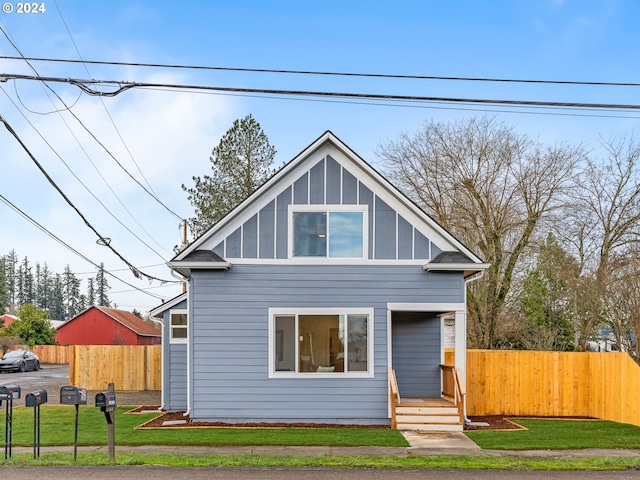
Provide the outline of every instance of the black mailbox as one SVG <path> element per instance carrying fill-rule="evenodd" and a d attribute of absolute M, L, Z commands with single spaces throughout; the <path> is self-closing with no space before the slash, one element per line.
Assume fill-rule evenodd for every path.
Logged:
<path fill-rule="evenodd" d="M 21 396 L 21 387 L 17 385 L 2 385 L 0 388 L 0 400 L 19 399 Z"/>
<path fill-rule="evenodd" d="M 60 404 L 67 405 L 87 405 L 87 391 L 85 388 L 73 386 L 63 386 L 60 391 Z"/>
<path fill-rule="evenodd" d="M 25 403 L 26 407 L 36 407 L 42 404 L 47 403 L 48 400 L 47 391 L 43 389 L 39 389 L 26 395 L 25 399 Z"/>
<path fill-rule="evenodd" d="M 95 406 L 104 409 L 108 407 L 112 407 L 116 406 L 116 396 L 114 392 L 110 392 L 101 392 L 96 394 L 95 399 Z"/>

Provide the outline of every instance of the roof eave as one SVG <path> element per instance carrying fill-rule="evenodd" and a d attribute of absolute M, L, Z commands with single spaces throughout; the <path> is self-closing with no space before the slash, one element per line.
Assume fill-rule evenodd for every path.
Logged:
<path fill-rule="evenodd" d="M 190 277 L 192 270 L 228 270 L 231 266 L 231 262 L 205 262 L 171 261 L 167 262 L 167 266 L 181 275 L 186 278 Z"/>
<path fill-rule="evenodd" d="M 428 272 L 462 272 L 465 278 L 485 270 L 491 265 L 487 263 L 435 263 L 437 264 L 428 263 L 423 265 L 423 269 Z"/>

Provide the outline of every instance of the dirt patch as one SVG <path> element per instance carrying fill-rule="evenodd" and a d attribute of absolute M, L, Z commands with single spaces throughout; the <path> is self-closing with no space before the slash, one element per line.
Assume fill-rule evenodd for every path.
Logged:
<path fill-rule="evenodd" d="M 525 428 L 502 416 L 476 416 L 470 418 L 472 425 L 466 424 L 464 426 L 464 431 L 487 430 L 526 430 Z M 489 425 L 477 425 L 474 423 L 485 423 Z"/>
<path fill-rule="evenodd" d="M 222 422 L 210 422 L 194 421 L 189 418 L 184 416 L 184 412 L 173 412 L 171 413 L 165 413 L 145 423 L 137 428 L 193 428 L 197 427 L 201 428 L 205 427 L 212 428 L 371 428 L 388 429 L 391 427 L 384 425 L 356 425 L 334 424 L 296 423 L 275 423 L 261 422 L 234 424 Z M 146 406 L 139 407 L 126 413 L 139 413 L 157 410 L 159 406 Z M 173 422 L 186 421 L 186 423 L 180 424 L 173 423 Z"/>

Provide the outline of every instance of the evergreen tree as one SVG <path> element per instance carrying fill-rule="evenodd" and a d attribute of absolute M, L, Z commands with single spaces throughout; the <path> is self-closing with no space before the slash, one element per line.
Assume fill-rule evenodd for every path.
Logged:
<path fill-rule="evenodd" d="M 49 303 L 50 305 L 49 313 L 50 311 L 50 318 L 57 320 L 66 320 L 66 314 L 64 300 L 64 292 L 62 276 L 60 274 L 56 274 L 52 282 L 52 290 Z"/>
<path fill-rule="evenodd" d="M 6 262 L 4 257 L 0 257 L 0 314 L 8 312 L 9 298 L 7 285 L 6 281 L 5 266 Z"/>
<path fill-rule="evenodd" d="M 17 281 L 18 259 L 16 252 L 12 249 L 6 257 L 5 255 L 5 275 L 7 287 L 7 292 L 9 305 L 8 306 L 10 313 L 15 313 L 15 309 L 17 306 Z"/>
<path fill-rule="evenodd" d="M 65 268 L 62 278 L 62 287 L 63 299 L 65 310 L 65 319 L 69 319 L 74 317 L 81 311 L 79 302 L 80 294 L 80 282 L 70 268 L 68 264 Z"/>
<path fill-rule="evenodd" d="M 96 275 L 96 299 L 97 305 L 105 307 L 111 307 L 111 303 L 108 297 L 108 291 L 110 287 L 106 278 L 104 270 L 104 263 L 100 263 L 98 271 Z"/>
<path fill-rule="evenodd" d="M 95 284 L 94 279 L 95 278 L 91 277 L 87 279 L 87 302 L 88 306 L 91 306 L 96 305 L 96 299 Z"/>
<path fill-rule="evenodd" d="M 520 296 L 521 311 L 524 316 L 528 331 L 528 335 L 523 339 L 524 347 L 540 350 L 553 350 L 566 351 L 574 349 L 574 333 L 572 322 L 575 315 L 575 300 L 580 282 L 579 266 L 576 260 L 567 253 L 559 244 L 553 235 L 549 234 L 546 240 L 541 246 L 536 266 L 526 274 L 523 284 L 523 290 Z"/>
<path fill-rule="evenodd" d="M 34 303 L 34 279 L 31 265 L 30 267 L 28 258 L 25 256 L 19 267 L 18 274 L 18 304 L 21 305 Z"/>
<path fill-rule="evenodd" d="M 193 235 L 199 236 L 252 193 L 273 174 L 272 166 L 276 151 L 269 143 L 267 136 L 251 114 L 242 119 L 234 121 L 233 126 L 225 133 L 217 147 L 214 148 L 210 157 L 212 174 L 202 177 L 193 177 L 195 188 L 187 188 L 183 183 L 182 190 L 188 193 L 188 198 L 195 210 L 195 217 L 188 219 Z"/>

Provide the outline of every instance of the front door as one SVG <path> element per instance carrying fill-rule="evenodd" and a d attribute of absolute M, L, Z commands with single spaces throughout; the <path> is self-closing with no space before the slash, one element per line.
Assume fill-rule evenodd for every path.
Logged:
<path fill-rule="evenodd" d="M 391 324 L 392 336 L 392 366 L 395 371 L 400 394 L 404 398 L 425 398 L 441 396 L 441 374 L 440 370 L 441 356 L 441 319 L 433 312 L 392 312 Z"/>

